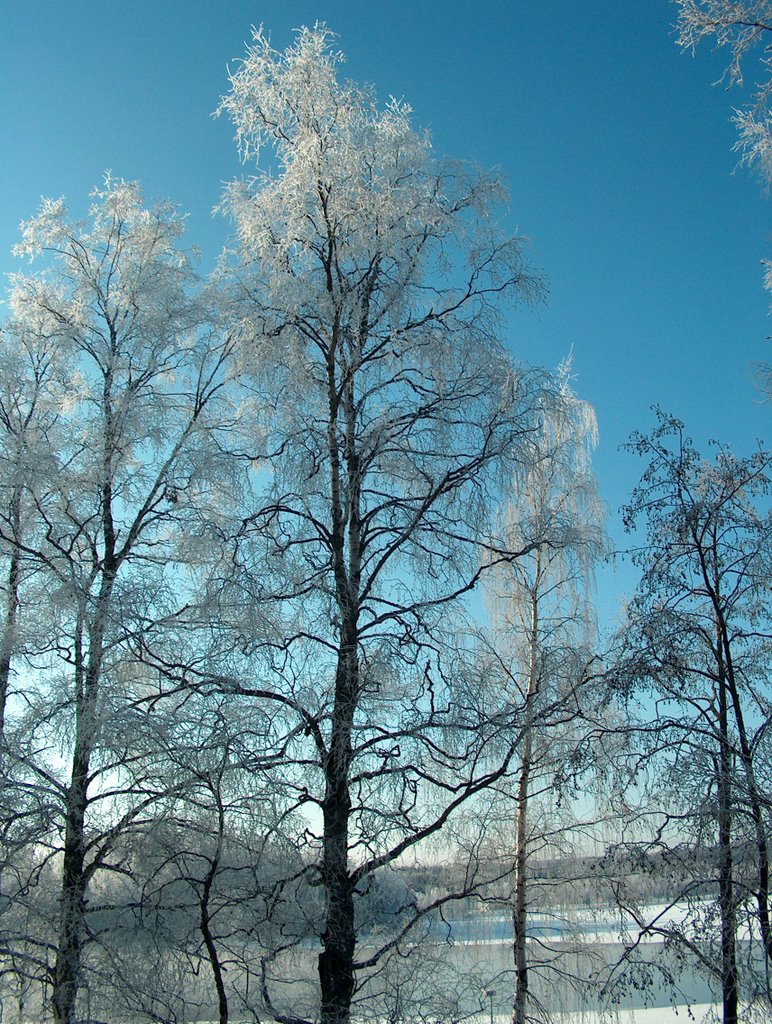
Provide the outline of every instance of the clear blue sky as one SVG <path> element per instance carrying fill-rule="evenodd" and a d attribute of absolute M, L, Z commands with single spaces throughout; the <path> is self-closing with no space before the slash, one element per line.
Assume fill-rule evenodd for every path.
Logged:
<path fill-rule="evenodd" d="M 746 452 L 757 437 L 769 440 L 772 406 L 759 404 L 751 364 L 771 359 L 769 297 L 763 290 L 761 260 L 772 255 L 768 234 L 771 205 L 749 173 L 736 168 L 731 110 L 744 96 L 713 86 L 725 59 L 706 47 L 693 58 L 678 51 L 671 31 L 676 11 L 668 0 L 492 0 L 477 4 L 438 0 L 394 0 L 369 7 L 353 0 L 187 1 L 155 0 L 6 0 L 0 19 L 0 271 L 10 272 L 19 221 L 35 213 L 41 196 L 66 196 L 75 215 L 85 211 L 88 193 L 108 168 L 118 177 L 140 180 L 149 198 L 171 198 L 189 213 L 189 242 L 202 247 L 205 267 L 211 265 L 227 234 L 227 224 L 210 215 L 224 181 L 241 174 L 228 123 L 209 117 L 227 86 L 226 65 L 242 56 L 252 25 L 265 24 L 278 48 L 290 43 L 292 28 L 324 20 L 338 34 L 350 77 L 373 82 L 381 99 L 393 94 L 413 105 L 416 126 L 430 128 L 437 152 L 502 170 L 511 189 L 510 226 L 531 238 L 534 259 L 549 277 L 550 295 L 543 310 L 511 317 L 511 350 L 521 359 L 553 367 L 573 348 L 578 392 L 597 409 L 602 439 L 596 466 L 615 541 L 623 543 L 616 515 L 642 469 L 634 458 L 617 451 L 632 430 L 650 428 L 654 402 L 682 417 L 698 442 L 714 436 Z M 611 603 L 620 581 L 603 585 Z"/>

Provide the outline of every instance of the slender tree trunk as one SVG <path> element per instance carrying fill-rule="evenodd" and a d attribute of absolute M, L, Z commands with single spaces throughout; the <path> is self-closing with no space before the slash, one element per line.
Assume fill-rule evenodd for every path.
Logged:
<path fill-rule="evenodd" d="M 21 560 L 18 546 L 21 540 L 21 495 L 18 486 L 12 496 L 10 507 L 11 532 L 15 542 L 12 548 L 6 584 L 6 602 L 2 636 L 0 640 L 0 739 L 3 736 L 6 706 L 8 695 L 11 663 L 18 617 Z"/>
<path fill-rule="evenodd" d="M 213 861 L 209 871 L 204 881 L 204 889 L 202 895 L 200 911 L 200 927 L 209 960 L 217 995 L 218 1007 L 218 1024 L 228 1024 L 229 1014 L 227 995 L 225 986 L 222 966 L 220 962 L 216 944 L 210 927 L 209 900 L 212 884 L 217 868 L 217 862 Z"/>
<path fill-rule="evenodd" d="M 345 342 L 349 347 L 347 354 L 342 352 L 344 337 L 336 315 L 327 361 L 327 381 L 329 412 L 327 440 L 330 463 L 331 512 L 331 560 L 340 630 L 330 742 L 324 765 L 323 836 L 322 876 L 326 902 L 322 949 L 318 963 L 321 1004 L 321 1024 L 348 1024 L 355 986 L 354 959 L 356 936 L 353 887 L 348 865 L 349 827 L 351 814 L 350 773 L 352 758 L 352 729 L 359 696 L 359 607 L 362 548 L 361 521 L 361 467 L 357 445 L 357 406 L 353 389 L 359 357 L 359 340 L 355 337 Z M 343 425 L 342 445 L 338 430 Z M 362 305 L 366 311 L 367 295 Z"/>
<path fill-rule="evenodd" d="M 204 879 L 200 902 L 200 912 L 199 925 L 209 960 L 218 1000 L 218 1024 L 228 1024 L 229 1011 L 223 971 L 211 925 L 210 903 L 212 887 L 219 869 L 225 832 L 225 814 L 219 786 L 216 790 L 212 785 L 212 791 L 217 801 L 218 821 L 217 842 L 215 851 Z"/>
<path fill-rule="evenodd" d="M 86 669 L 83 660 L 83 641 L 81 624 L 76 628 L 75 649 L 75 743 L 69 783 L 66 795 L 66 816 L 59 914 L 59 936 L 54 969 L 52 1001 L 56 1024 L 77 1024 L 77 1002 L 81 971 L 82 945 L 86 909 L 85 896 L 88 881 L 85 866 L 85 831 L 90 765 L 93 748 L 98 681 L 92 661 Z"/>
<path fill-rule="evenodd" d="M 80 981 L 83 928 L 85 913 L 85 893 L 87 881 L 84 869 L 85 857 L 85 841 L 84 830 L 87 799 L 87 784 L 90 750 L 87 746 L 79 745 L 74 755 L 71 780 L 67 795 L 67 811 L 59 915 L 60 929 L 54 971 L 52 1002 L 57 1024 L 77 1024 L 77 999 Z"/>
<path fill-rule="evenodd" d="M 89 869 L 85 862 L 85 833 L 90 767 L 98 726 L 98 705 L 103 663 L 104 642 L 112 594 L 120 563 L 116 553 L 116 535 L 113 514 L 114 459 L 117 449 L 112 393 L 113 385 L 113 368 L 111 363 L 105 371 L 102 396 L 103 434 L 102 440 L 101 531 L 104 548 L 101 563 L 95 564 L 91 585 L 99 579 L 98 591 L 93 602 L 93 612 L 85 623 L 82 618 L 76 627 L 75 712 L 75 745 L 70 782 L 67 792 L 67 805 L 60 914 L 60 933 L 54 972 L 53 1005 L 57 1024 L 76 1024 L 77 1000 L 81 972 L 86 910 L 85 897 L 93 867 Z M 117 351 L 115 326 L 109 323 L 112 352 Z M 83 649 L 84 631 L 88 636 L 88 654 L 86 659 Z M 91 595 L 88 590 L 83 596 L 87 606 Z"/>
<path fill-rule="evenodd" d="M 66 819 L 59 915 L 60 930 L 55 963 L 52 1000 L 56 1024 L 77 1024 L 77 1001 L 81 978 L 83 937 L 85 933 L 86 893 L 93 869 L 86 865 L 86 815 L 89 799 L 90 769 L 98 726 L 98 707 L 107 612 L 117 569 L 111 556 L 103 575 L 93 620 L 88 631 L 89 641 L 87 658 L 83 649 L 83 622 L 77 624 L 75 634 L 75 739 L 70 781 L 66 796 Z"/>
<path fill-rule="evenodd" d="M 732 768 L 730 740 L 728 730 L 727 696 L 725 683 L 722 677 L 719 681 L 719 719 L 720 741 L 718 792 L 719 901 L 721 933 L 721 969 L 723 1016 L 723 1024 L 737 1024 L 738 1014 L 738 981 L 736 947 L 736 912 L 734 892 L 732 840 L 731 829 L 731 772 Z"/>
<path fill-rule="evenodd" d="M 513 922 L 514 939 L 513 944 L 515 975 L 515 992 L 512 1017 L 513 1024 L 525 1024 L 527 1012 L 528 996 L 528 967 L 526 943 L 527 921 L 527 827 L 528 787 L 530 771 L 531 749 L 531 737 L 528 731 L 524 740 L 523 760 L 518 783 L 514 877 Z"/>
<path fill-rule="evenodd" d="M 532 764 L 534 704 L 538 688 L 538 649 L 539 607 L 538 591 L 541 559 L 537 552 L 536 582 L 531 593 L 531 613 L 528 687 L 526 696 L 522 754 L 516 802 L 516 832 L 514 870 L 513 916 L 513 948 L 515 975 L 515 989 L 513 1005 L 512 1024 L 526 1024 L 528 1005 L 528 965 L 526 941 L 527 933 L 527 859 L 528 853 L 527 826 L 529 783 Z"/>
<path fill-rule="evenodd" d="M 727 627 L 722 615 L 720 629 L 727 686 L 731 700 L 735 724 L 738 735 L 747 799 L 753 824 L 756 850 L 756 890 L 755 897 L 762 942 L 768 965 L 772 965 L 772 928 L 770 920 L 770 869 L 768 836 L 764 819 L 762 796 L 757 783 L 752 746 L 749 740 L 734 668 Z"/>
<path fill-rule="evenodd" d="M 351 758 L 351 731 L 355 704 L 352 684 L 357 676 L 354 667 L 356 652 L 344 648 L 339 655 L 331 741 L 326 766 L 326 790 L 323 805 L 324 822 L 322 876 L 326 898 L 325 927 L 322 937 L 323 950 L 319 957 L 319 970 L 321 1001 L 321 1024 L 348 1024 L 355 983 L 353 964 L 356 934 L 355 929 L 353 892 L 348 863 L 348 843 L 351 802 L 349 787 L 349 773 Z"/>

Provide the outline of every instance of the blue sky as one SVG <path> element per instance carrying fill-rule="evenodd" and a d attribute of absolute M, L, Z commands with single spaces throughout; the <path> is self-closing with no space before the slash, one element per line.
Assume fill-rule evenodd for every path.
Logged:
<path fill-rule="evenodd" d="M 596 407 L 602 436 L 596 466 L 615 541 L 623 545 L 617 514 L 643 467 L 618 449 L 632 430 L 650 428 L 654 402 L 681 417 L 700 444 L 712 436 L 747 452 L 756 438 L 769 439 L 772 406 L 759 404 L 751 364 L 771 359 L 769 297 L 762 288 L 761 260 L 772 254 L 768 235 L 771 204 L 751 174 L 737 170 L 731 111 L 745 97 L 712 85 L 723 70 L 724 56 L 705 48 L 692 57 L 677 50 L 672 31 L 676 10 L 668 0 L 555 0 L 470 3 L 400 0 L 372 6 L 341 0 L 261 2 L 69 0 L 7 0 L 0 21 L 0 272 L 17 267 L 10 253 L 21 220 L 35 213 L 41 196 L 66 196 L 74 214 L 85 212 L 88 193 L 108 168 L 117 176 L 141 181 L 149 198 L 171 198 L 189 213 L 189 242 L 202 248 L 204 268 L 210 266 L 228 234 L 228 224 L 210 215 L 224 181 L 242 174 L 228 124 L 209 117 L 227 86 L 226 66 L 241 57 L 252 25 L 265 24 L 278 48 L 290 43 L 293 28 L 323 20 L 338 34 L 349 77 L 373 82 L 381 99 L 394 95 L 412 104 L 416 125 L 430 129 L 438 153 L 500 169 L 510 184 L 509 226 L 531 238 L 533 258 L 549 278 L 550 295 L 543 309 L 510 316 L 509 337 L 514 356 L 553 368 L 572 348 L 578 392 Z M 626 573 L 603 583 L 604 601 L 611 606 L 632 578 Z"/>

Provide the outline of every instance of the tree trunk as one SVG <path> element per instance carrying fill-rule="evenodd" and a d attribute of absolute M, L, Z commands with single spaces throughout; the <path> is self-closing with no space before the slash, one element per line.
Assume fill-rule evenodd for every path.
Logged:
<path fill-rule="evenodd" d="M 89 762 L 91 750 L 90 745 L 77 743 L 73 761 L 71 780 L 67 793 L 66 829 L 63 856 L 62 886 L 59 911 L 60 929 L 54 971 L 52 1002 L 56 1024 L 77 1024 L 77 999 L 80 980 L 83 927 L 85 915 L 85 893 L 87 881 L 84 868 L 85 856 L 85 838 L 84 833 Z"/>
<path fill-rule="evenodd" d="M 200 914 L 199 925 L 207 952 L 217 993 L 218 1007 L 218 1024 L 228 1024 L 229 1012 L 227 996 L 222 968 L 215 940 L 211 930 L 210 904 L 212 888 L 219 868 L 225 831 L 225 815 L 219 788 L 216 792 L 212 788 L 217 800 L 218 820 L 217 846 L 204 879 L 200 902 Z"/>
<path fill-rule="evenodd" d="M 720 621 L 720 633 L 725 669 L 725 684 L 728 689 L 731 700 L 735 724 L 738 734 L 746 791 L 745 797 L 748 803 L 753 824 L 756 850 L 756 890 L 755 897 L 762 942 L 768 965 L 772 966 L 772 928 L 769 909 L 770 895 L 770 871 L 768 838 L 763 809 L 763 799 L 757 782 L 752 745 L 748 737 L 740 694 L 735 674 L 728 628 L 722 614 Z"/>
<path fill-rule="evenodd" d="M 114 415 L 112 405 L 113 369 L 111 364 L 104 373 L 102 408 L 104 420 L 101 497 L 101 530 L 104 547 L 101 565 L 97 563 L 91 583 L 99 579 L 99 588 L 93 606 L 93 615 L 86 620 L 79 618 L 75 631 L 75 740 L 70 784 L 67 791 L 66 821 L 60 914 L 60 933 L 54 973 L 53 1005 L 57 1024 L 76 1024 L 77 1002 L 82 962 L 82 946 L 85 929 L 85 895 L 93 869 L 85 865 L 85 831 L 91 758 L 97 741 L 99 695 L 103 666 L 104 643 L 112 594 L 120 563 L 116 555 L 116 535 L 113 514 L 113 460 L 116 452 Z M 110 329 L 113 350 L 117 346 L 112 323 Z M 88 635 L 88 655 L 84 653 L 83 639 Z M 87 587 L 84 594 L 86 607 L 91 596 Z"/>
<path fill-rule="evenodd" d="M 351 806 L 349 787 L 349 772 L 351 760 L 351 731 L 355 706 L 356 652 L 344 644 L 339 656 L 330 748 L 326 761 L 326 788 L 323 806 L 324 826 L 322 876 L 326 900 L 325 928 L 322 935 L 323 950 L 318 963 L 321 1000 L 321 1024 L 348 1024 L 355 983 L 353 966 L 356 934 L 355 930 L 353 890 L 348 867 L 348 835 Z"/>
<path fill-rule="evenodd" d="M 100 684 L 106 615 L 115 575 L 112 571 L 103 577 L 93 625 L 90 631 L 87 663 L 83 652 L 83 624 L 78 622 L 75 632 L 75 739 L 70 781 L 66 794 L 66 819 L 59 915 L 60 930 L 55 963 L 52 1001 L 56 1024 L 77 1024 L 77 1000 L 81 977 L 83 939 L 85 931 L 86 902 L 85 897 L 92 871 L 86 864 L 86 815 L 89 799 L 90 768 L 97 732 L 97 710 Z"/>
<path fill-rule="evenodd" d="M 531 610 L 528 689 L 526 694 L 522 757 L 518 783 L 516 810 L 516 834 L 514 870 L 513 917 L 513 947 L 515 978 L 515 991 L 513 1005 L 512 1024 L 526 1024 L 528 1004 L 528 966 L 526 940 L 527 922 L 527 823 L 529 782 L 532 763 L 534 704 L 538 689 L 538 670 L 539 588 L 541 559 L 537 552 L 536 582 L 531 592 Z"/>
<path fill-rule="evenodd" d="M 514 881 L 513 924 L 514 938 L 513 943 L 515 978 L 515 992 L 512 1017 L 513 1024 L 525 1024 L 527 1018 L 528 988 L 528 969 L 526 945 L 527 913 L 527 840 L 526 836 L 527 820 L 528 787 L 531 751 L 530 735 L 527 734 L 518 784 L 515 857 L 514 866 L 515 876 Z"/>
<path fill-rule="evenodd" d="M 10 677 L 10 669 L 19 609 L 20 560 L 19 544 L 21 540 L 21 496 L 18 486 L 14 491 L 10 506 L 11 533 L 15 542 L 11 552 L 6 587 L 6 603 L 2 637 L 0 641 L 0 739 L 4 731 L 5 714 Z"/>
<path fill-rule="evenodd" d="M 217 863 L 213 862 L 205 880 L 200 909 L 200 926 L 211 968 L 217 994 L 218 1008 L 218 1024 L 228 1024 L 229 1012 L 222 967 L 210 925 L 209 900 L 213 878 L 217 868 Z"/>
<path fill-rule="evenodd" d="M 733 861 L 731 827 L 731 750 L 728 730 L 727 697 L 725 682 L 722 677 L 719 681 L 719 719 L 720 741 L 718 791 L 719 900 L 721 933 L 721 969 L 723 1020 L 724 1024 L 737 1024 L 738 1014 L 738 981 L 736 951 L 736 913 L 733 882 Z"/>
<path fill-rule="evenodd" d="M 341 353 L 344 337 L 337 314 L 327 357 L 327 394 L 329 413 L 327 428 L 328 453 L 330 461 L 331 561 L 340 626 L 330 744 L 324 762 L 323 838 L 322 879 L 325 895 L 325 926 L 321 938 L 323 948 L 318 961 L 322 1024 L 348 1024 L 355 986 L 354 955 L 356 940 L 353 884 L 349 873 L 348 856 L 351 803 L 349 780 L 352 758 L 352 729 L 359 696 L 359 607 L 362 548 L 361 523 L 361 468 L 356 441 L 358 416 L 354 385 L 360 354 L 358 338 L 348 338 L 350 349 L 346 357 Z M 366 320 L 367 294 L 363 298 L 363 314 Z M 338 431 L 342 419 L 343 432 L 342 443 Z"/>

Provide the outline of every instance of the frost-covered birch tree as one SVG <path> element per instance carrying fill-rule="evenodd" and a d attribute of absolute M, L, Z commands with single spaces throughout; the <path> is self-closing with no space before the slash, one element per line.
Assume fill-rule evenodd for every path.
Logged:
<path fill-rule="evenodd" d="M 18 254 L 47 260 L 43 273 L 15 277 L 10 302 L 16 333 L 39 338 L 38 352 L 51 351 L 68 366 L 69 390 L 60 407 L 56 461 L 44 482 L 36 472 L 27 478 L 36 520 L 34 532 L 4 538 L 46 577 L 49 658 L 25 678 L 23 700 L 10 722 L 20 752 L 11 773 L 46 796 L 49 822 L 36 847 L 57 865 L 60 892 L 52 936 L 42 936 L 56 1021 L 71 1024 L 83 1017 L 78 997 L 83 988 L 84 945 L 96 938 L 86 924 L 91 890 L 99 871 L 118 868 L 112 859 L 120 833 L 140 824 L 149 807 L 180 783 L 165 769 L 155 731 L 165 729 L 159 715 L 149 716 L 138 702 L 148 683 L 132 654 L 132 640 L 183 602 L 186 567 L 195 553 L 195 529 L 202 508 L 228 480 L 216 432 L 227 425 L 228 407 L 220 405 L 230 341 L 213 339 L 203 328 L 201 309 L 190 293 L 196 282 L 189 258 L 179 246 L 184 220 L 171 205 L 144 206 L 138 186 L 109 178 L 94 194 L 88 223 L 72 223 L 62 201 L 45 201 L 39 214 L 24 224 Z"/>
<path fill-rule="evenodd" d="M 538 418 L 539 376 L 516 369 L 501 340 L 500 303 L 534 299 L 540 284 L 526 264 L 523 241 L 497 229 L 503 189 L 497 178 L 435 159 L 428 136 L 413 129 L 408 105 L 393 100 L 381 108 L 370 89 L 340 78 L 341 59 L 326 28 L 302 29 L 286 52 L 277 51 L 260 30 L 235 73 L 219 111 L 231 117 L 242 157 L 268 161 L 256 176 L 227 186 L 222 205 L 237 227 L 236 253 L 227 278 L 233 309 L 266 411 L 266 496 L 245 522 L 235 562 L 254 609 L 279 608 L 283 623 L 278 637 L 246 636 L 243 642 L 273 653 L 271 685 L 234 685 L 234 689 L 273 703 L 297 730 L 295 791 L 308 816 L 314 858 L 307 875 L 325 894 L 318 971 L 320 1014 L 324 1024 L 346 1024 L 356 994 L 427 908 L 405 904 L 394 917 L 395 937 L 362 951 L 357 910 L 380 868 L 414 851 L 477 794 L 509 770 L 515 740 L 492 751 L 520 712 L 507 697 L 485 692 L 485 679 L 475 668 L 465 599 L 491 565 L 519 554 L 489 540 L 502 481 L 530 447 Z M 268 983 L 262 992 L 269 1012 L 287 1022 L 293 1015 L 274 1003 Z"/>
<path fill-rule="evenodd" d="M 656 852 L 683 882 L 672 901 L 680 905 L 681 922 L 672 923 L 659 907 L 653 920 L 633 911 L 642 934 L 663 936 L 714 980 L 722 998 L 724 1024 L 741 1020 L 740 999 L 772 1005 L 769 977 L 772 954 L 770 882 L 769 729 L 772 722 L 772 697 L 769 684 L 772 625 L 769 582 L 772 563 L 772 523 L 768 502 L 771 455 L 761 448 L 745 458 L 719 448 L 713 458 L 702 458 L 679 421 L 660 412 L 658 426 L 647 435 L 635 435 L 630 445 L 648 464 L 625 512 L 627 526 L 643 525 L 646 539 L 634 554 L 643 574 L 629 610 L 628 653 L 619 668 L 620 685 L 645 687 L 657 713 L 639 726 L 640 764 L 649 755 L 655 791 L 650 809 L 651 837 L 631 849 Z"/>
<path fill-rule="evenodd" d="M 576 771 L 581 749 L 601 715 L 591 707 L 596 635 L 592 599 L 594 568 L 606 547 L 602 511 L 590 458 L 598 437 L 593 408 L 572 394 L 569 361 L 558 371 L 553 392 L 544 396 L 540 428 L 533 457 L 515 471 L 512 500 L 505 506 L 504 536 L 508 547 L 527 551 L 523 557 L 497 567 L 488 586 L 497 655 L 502 670 L 524 712 L 513 782 L 514 828 L 512 903 L 514 970 L 513 1024 L 541 1018 L 529 981 L 530 974 L 550 971 L 561 951 L 540 946 L 536 961 L 527 939 L 529 916 L 538 906 L 538 895 L 529 883 L 530 861 L 546 847 L 559 848 L 564 827 L 558 820 L 562 783 Z"/>
<path fill-rule="evenodd" d="M 33 775 L 20 769 L 30 751 L 6 720 L 13 722 L 26 696 L 25 689 L 36 662 L 49 656 L 54 646 L 47 614 L 50 581 L 41 562 L 33 553 L 46 535 L 35 505 L 45 503 L 50 481 L 57 476 L 60 414 L 66 405 L 66 370 L 45 328 L 45 317 L 31 325 L 10 320 L 0 328 L 0 564 L 2 568 L 2 630 L 0 634 L 0 909 L 0 957 L 4 990 L 10 983 L 21 1006 L 36 987 L 32 979 L 41 977 L 47 956 L 45 943 L 32 923 L 43 906 L 50 909 L 50 892 L 32 908 L 21 904 L 39 868 L 30 852 L 46 832 L 49 810 L 46 795 Z M 36 887 L 38 895 L 48 887 L 38 875 Z"/>

